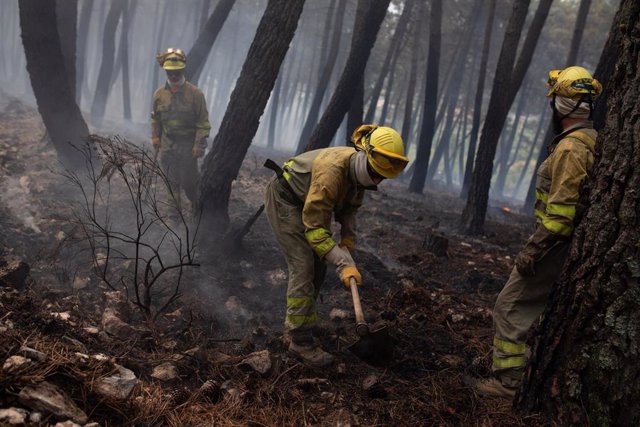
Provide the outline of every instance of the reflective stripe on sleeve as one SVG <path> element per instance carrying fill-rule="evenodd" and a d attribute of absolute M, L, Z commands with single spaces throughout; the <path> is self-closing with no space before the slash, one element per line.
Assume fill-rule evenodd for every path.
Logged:
<path fill-rule="evenodd" d="M 323 228 L 318 228 L 305 232 L 305 236 L 307 240 L 318 255 L 322 257 L 333 248 L 336 244 L 329 231 Z"/>
<path fill-rule="evenodd" d="M 542 223 L 545 228 L 551 232 L 557 234 L 564 236 L 570 237 L 573 230 L 573 226 L 564 224 L 550 219 L 545 217 L 546 218 L 542 218 Z"/>
<path fill-rule="evenodd" d="M 494 336 L 493 342 L 493 346 L 498 349 L 506 353 L 510 354 L 521 355 L 525 353 L 526 349 L 526 344 L 522 343 L 514 343 L 506 341 Z"/>
<path fill-rule="evenodd" d="M 569 218 L 570 219 L 574 219 L 576 212 L 576 205 L 556 204 L 550 203 L 552 204 L 547 204 L 546 210 L 548 215 L 557 215 Z"/>

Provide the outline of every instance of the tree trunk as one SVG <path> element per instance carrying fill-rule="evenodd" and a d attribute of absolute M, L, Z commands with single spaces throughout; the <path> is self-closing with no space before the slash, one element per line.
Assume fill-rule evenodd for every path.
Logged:
<path fill-rule="evenodd" d="M 27 63 L 27 69 L 40 114 L 54 146 L 61 160 L 67 167 L 78 168 L 84 164 L 84 159 L 80 152 L 70 145 L 70 143 L 82 148 L 89 134 L 88 128 L 72 95 L 71 84 L 68 80 L 56 20 L 56 2 L 42 2 L 38 0 L 19 0 L 21 35 Z"/>
<path fill-rule="evenodd" d="M 404 5 L 404 9 L 398 21 L 388 50 L 372 91 L 371 99 L 369 105 L 365 118 L 365 123 L 374 123 L 375 113 L 383 85 L 385 79 L 389 73 L 394 58 L 398 56 L 403 39 L 412 13 L 415 0 L 407 0 Z"/>
<path fill-rule="evenodd" d="M 637 136 L 637 125 L 640 121 L 640 110 L 637 100 L 640 95 L 640 3 L 635 0 L 622 0 L 600 63 L 607 62 L 613 71 L 605 84 L 609 89 L 609 109 L 607 122 L 599 137 L 602 153 L 579 204 L 586 207 L 586 212 L 575 232 L 569 257 L 560 280 L 551 296 L 532 351 L 532 359 L 516 406 L 525 412 L 542 411 L 556 418 L 561 425 L 628 426 L 640 424 L 640 400 L 638 352 L 640 348 L 640 264 L 640 232 L 637 209 L 640 203 L 640 140 Z"/>
<path fill-rule="evenodd" d="M 358 84 L 363 77 L 366 65 L 377 36 L 378 32 L 386 13 L 390 0 L 368 0 L 366 3 L 368 7 L 363 17 L 364 24 L 354 36 L 354 42 L 341 77 L 328 105 L 320 121 L 313 132 L 305 151 L 321 148 L 329 146 L 345 115 L 349 109 L 353 98 L 358 88 Z"/>
<path fill-rule="evenodd" d="M 227 228 L 229 220 L 228 207 L 232 181 L 236 178 L 243 160 L 259 125 L 259 121 L 273 88 L 280 68 L 295 32 L 305 0 L 270 0 L 259 24 L 242 69 L 232 94 L 218 133 L 213 142 L 211 151 L 204 159 L 202 176 L 200 186 L 200 205 L 203 216 L 203 230 L 220 234 Z"/>
<path fill-rule="evenodd" d="M 497 143 L 500 136 L 503 124 L 509 109 L 507 101 L 513 67 L 523 25 L 526 18 L 530 0 L 514 2 L 512 13 L 507 26 L 500 54 L 498 60 L 489 106 L 481 137 L 466 205 L 461 218 L 461 224 L 464 232 L 470 234 L 481 234 L 483 230 L 493 166 Z"/>
<path fill-rule="evenodd" d="M 364 93 L 365 77 L 363 73 L 356 86 L 356 90 L 349 108 L 347 116 L 347 135 L 350 141 L 350 137 L 354 130 L 363 123 L 364 111 Z M 358 0 L 356 8 L 355 16 L 350 49 L 353 50 L 357 39 L 356 35 L 360 33 L 361 28 L 364 24 L 364 17 L 367 6 L 367 0 Z"/>
<path fill-rule="evenodd" d="M 132 0 L 127 6 L 123 15 L 120 49 L 122 76 L 123 116 L 126 121 L 131 121 L 132 117 L 131 108 L 131 94 L 130 87 L 129 64 L 129 42 L 128 38 L 130 27 L 130 23 L 133 19 L 137 3 Z"/>
<path fill-rule="evenodd" d="M 582 0 L 578 12 L 575 25 L 569 52 L 565 65 L 570 66 L 574 65 L 578 54 L 591 2 L 591 0 Z M 536 171 L 547 156 L 547 152 L 544 148 L 551 143 L 554 136 L 554 131 L 552 122 L 550 122 L 543 140 L 543 149 L 539 153 L 536 164 Z M 535 174 L 533 174 L 525 200 L 524 209 L 532 213 L 535 200 Z M 603 93 L 600 102 L 606 102 L 606 94 Z"/>
<path fill-rule="evenodd" d="M 58 31 L 65 64 L 65 68 L 71 91 L 73 98 L 76 99 L 76 52 L 78 3 L 77 0 L 56 0 L 56 12 Z"/>
<path fill-rule="evenodd" d="M 96 89 L 91 110 L 91 114 L 96 123 L 100 124 L 104 117 L 106 105 L 110 90 L 112 73 L 113 73 L 115 53 L 115 35 L 119 20 L 124 10 L 125 4 L 125 0 L 113 0 L 105 24 L 103 35 L 103 43 L 102 60 L 98 76 Z"/>
<path fill-rule="evenodd" d="M 406 145 L 407 153 L 409 148 L 409 143 L 411 132 L 411 124 L 417 120 L 413 110 L 413 104 L 416 87 L 418 63 L 420 50 L 420 36 L 422 27 L 417 20 L 412 26 L 413 34 L 413 41 L 410 71 L 404 110 L 403 121 L 401 129 L 401 135 Z M 417 15 L 420 16 L 423 8 L 419 5 Z"/>
<path fill-rule="evenodd" d="M 79 18 L 78 30 L 77 49 L 75 98 L 79 106 L 81 101 L 81 92 L 83 84 L 86 65 L 86 50 L 89 26 L 94 3 L 94 0 L 83 0 L 83 2 Z"/>
<path fill-rule="evenodd" d="M 187 80 L 197 85 L 200 76 L 205 63 L 214 43 L 228 16 L 236 0 L 219 0 L 219 1 L 193 46 L 189 51 L 187 55 L 188 61 L 188 65 L 185 74 Z"/>
<path fill-rule="evenodd" d="M 322 102 L 328 87 L 331 76 L 338 56 L 340 41 L 342 33 L 343 22 L 347 0 L 339 0 L 337 6 L 335 18 L 332 30 L 332 38 L 330 44 L 327 48 L 328 54 L 324 62 L 313 96 L 298 144 L 297 153 L 302 152 L 312 131 L 316 126 Z"/>
<path fill-rule="evenodd" d="M 491 42 L 491 38 L 493 23 L 495 12 L 496 0 L 490 0 L 487 12 L 487 19 L 485 29 L 483 46 L 481 56 L 480 67 L 474 105 L 471 134 L 468 148 L 462 187 L 460 194 L 461 198 L 467 198 L 473 170 L 478 135 L 480 126 L 480 122 L 485 79 L 488 59 Z"/>
<path fill-rule="evenodd" d="M 277 122 L 277 118 L 279 107 L 279 103 L 280 93 L 282 89 L 282 76 L 278 76 L 273 90 L 272 97 L 272 101 L 270 115 L 268 136 L 267 141 L 267 147 L 271 149 L 275 149 L 275 137 Z"/>
<path fill-rule="evenodd" d="M 435 119 L 438 97 L 438 86 L 441 40 L 442 4 L 442 0 L 434 0 L 431 2 L 430 21 L 430 25 L 429 48 L 425 90 L 424 110 L 416 158 L 414 162 L 414 172 L 408 188 L 410 192 L 417 193 L 421 193 L 424 187 L 435 128 Z"/>

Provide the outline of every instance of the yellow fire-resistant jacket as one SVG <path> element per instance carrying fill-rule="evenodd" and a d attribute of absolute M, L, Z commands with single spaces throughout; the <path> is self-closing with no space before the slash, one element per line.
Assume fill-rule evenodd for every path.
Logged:
<path fill-rule="evenodd" d="M 581 183 L 594 163 L 595 148 L 597 133 L 592 127 L 591 123 L 583 123 L 566 130 L 555 138 L 552 144 L 553 149 L 548 158 L 542 163 L 537 172 L 535 216 L 540 224 L 554 235 L 566 237 L 571 236 L 574 226 L 573 222 L 579 197 L 579 188 Z"/>
<path fill-rule="evenodd" d="M 177 148 L 179 144 L 193 143 L 209 136 L 211 126 L 209 121 L 207 107 L 203 93 L 193 84 L 186 82 L 173 94 L 168 83 L 156 90 L 153 97 L 153 103 L 151 119 L 152 137 L 161 137 L 161 150 Z"/>
<path fill-rule="evenodd" d="M 337 244 L 332 237 L 331 226 L 332 216 L 335 212 L 335 220 L 341 224 L 341 237 L 344 242 L 347 238 L 355 243 L 356 224 L 355 217 L 357 209 L 361 206 L 364 194 L 364 188 L 358 186 L 355 178 L 354 161 L 355 149 L 350 147 L 332 147 L 303 153 L 291 159 L 284 164 L 284 176 L 298 199 L 304 201 L 302 220 L 305 227 L 305 237 L 315 252 L 322 257 Z"/>

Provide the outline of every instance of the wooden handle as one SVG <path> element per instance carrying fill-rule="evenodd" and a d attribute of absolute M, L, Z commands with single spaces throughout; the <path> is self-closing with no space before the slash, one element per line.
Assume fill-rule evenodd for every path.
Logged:
<path fill-rule="evenodd" d="M 352 296 L 354 308 L 356 319 L 357 324 L 365 323 L 361 304 L 356 279 L 350 276 L 350 288 Z"/>

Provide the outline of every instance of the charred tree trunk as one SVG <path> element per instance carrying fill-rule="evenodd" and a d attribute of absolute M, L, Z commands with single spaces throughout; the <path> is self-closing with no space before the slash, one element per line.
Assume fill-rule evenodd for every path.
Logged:
<path fill-rule="evenodd" d="M 352 99 L 358 88 L 358 84 L 363 77 L 366 65 L 377 36 L 378 32 L 386 13 L 390 0 L 367 0 L 367 8 L 363 17 L 364 23 L 354 35 L 355 39 L 344 69 L 338 84 L 320 121 L 314 130 L 306 147 L 305 151 L 321 148 L 329 146 L 344 117 L 351 105 Z"/>
<path fill-rule="evenodd" d="M 331 41 L 328 47 L 328 54 L 324 61 L 324 64 L 314 92 L 310 107 L 298 144 L 297 153 L 302 152 L 312 131 L 316 126 L 322 102 L 328 87 L 331 76 L 337 59 L 342 31 L 344 17 L 347 0 L 339 0 L 333 25 L 333 31 Z"/>
<path fill-rule="evenodd" d="M 56 0 L 56 12 L 58 31 L 63 54 L 66 72 L 73 98 L 76 99 L 76 51 L 78 7 L 77 0 Z"/>
<path fill-rule="evenodd" d="M 555 417 L 561 425 L 640 425 L 640 388 L 636 385 L 640 374 L 637 351 L 640 347 L 640 257 L 638 211 L 640 200 L 640 140 L 637 135 L 640 112 L 637 100 L 640 95 L 640 3 L 635 0 L 622 0 L 600 63 L 607 62 L 613 71 L 605 83 L 609 90 L 609 110 L 605 126 L 599 137 L 601 156 L 579 205 L 586 206 L 586 213 L 576 229 L 569 257 L 560 280 L 551 296 L 532 351 L 532 358 L 517 404 L 518 408 L 527 412 L 543 411 Z"/>
<path fill-rule="evenodd" d="M 493 23 L 495 12 L 496 0 L 490 0 L 487 12 L 487 20 L 485 28 L 484 39 L 480 64 L 480 69 L 474 104 L 471 134 L 468 148 L 461 194 L 461 198 L 467 198 L 473 170 L 477 141 L 480 126 L 480 122 L 485 79 L 488 59 L 491 42 L 491 38 Z"/>
<path fill-rule="evenodd" d="M 88 32 L 93 4 L 94 0 L 83 0 L 82 6 L 79 18 L 78 30 L 77 49 L 75 96 L 76 101 L 80 104 L 81 98 L 81 94 L 86 66 L 86 49 Z"/>
<path fill-rule="evenodd" d="M 355 129 L 363 123 L 364 111 L 364 92 L 365 78 L 364 73 L 358 81 L 354 95 L 347 114 L 347 138 L 350 140 L 351 135 Z M 367 0 L 358 0 L 356 10 L 350 49 L 353 50 L 357 39 L 356 35 L 360 33 L 361 28 L 364 24 L 364 16 L 367 6 Z"/>
<path fill-rule="evenodd" d="M 295 32 L 305 0 L 269 0 L 268 4 L 256 32 L 228 106 L 210 152 L 204 159 L 202 176 L 200 186 L 200 205 L 205 230 L 221 234 L 226 230 L 229 221 L 228 206 L 232 182 L 236 177 L 247 151 L 258 128 L 259 122 L 275 83 L 280 68 Z"/>
<path fill-rule="evenodd" d="M 438 97 L 438 86 L 441 40 L 442 0 L 435 0 L 431 1 L 429 48 L 425 91 L 424 110 L 416 158 L 414 162 L 414 172 L 408 188 L 410 192 L 417 193 L 422 193 L 424 186 L 426 177 L 433 137 L 435 132 L 435 119 Z"/>
<path fill-rule="evenodd" d="M 220 0 L 205 25 L 203 30 L 198 37 L 193 46 L 187 55 L 188 61 L 188 66 L 185 73 L 186 79 L 196 84 L 198 81 L 205 63 L 214 43 L 228 16 L 236 0 Z"/>
<path fill-rule="evenodd" d="M 273 149 L 275 146 L 275 136 L 277 123 L 277 119 L 279 107 L 279 103 L 280 93 L 282 89 L 282 83 L 283 77 L 278 75 L 275 86 L 273 90 L 271 100 L 272 100 L 269 123 L 269 127 L 267 141 L 267 147 Z"/>
<path fill-rule="evenodd" d="M 461 221 L 463 231 L 468 234 L 479 234 L 483 232 L 493 168 L 493 163 L 499 138 L 509 110 L 528 67 L 544 23 L 546 19 L 552 0 L 541 0 L 531 24 L 521 52 L 515 65 L 513 66 L 522 28 L 530 1 L 526 0 L 514 3 L 513 11 L 507 27 L 504 40 L 499 58 L 487 115 L 485 121 L 477 155 L 469 193 Z"/>
<path fill-rule="evenodd" d="M 96 89 L 91 110 L 91 115 L 99 125 L 102 121 L 104 116 L 111 85 L 111 79 L 114 67 L 115 49 L 115 38 L 117 26 L 125 6 L 125 0 L 113 0 L 105 24 L 103 35 L 103 43 L 102 60 L 98 76 Z"/>
<path fill-rule="evenodd" d="M 40 114 L 54 146 L 61 160 L 67 167 L 76 168 L 84 165 L 84 156 L 69 143 L 81 147 L 90 133 L 72 94 L 71 85 L 67 77 L 63 54 L 60 44 L 56 19 L 56 3 L 36 0 L 19 0 L 19 8 L 21 33 L 27 64 L 27 69 Z"/>
<path fill-rule="evenodd" d="M 420 50 L 420 36 L 422 27 L 417 20 L 413 25 L 413 41 L 410 71 L 406 97 L 405 100 L 403 121 L 401 131 L 401 135 L 406 146 L 407 152 L 410 144 L 411 126 L 415 119 L 413 108 L 413 104 L 416 87 L 418 63 Z M 422 7 L 418 7 L 418 15 L 420 15 Z"/>
<path fill-rule="evenodd" d="M 123 18 L 120 45 L 120 51 L 122 75 L 123 116 L 126 121 L 131 121 L 132 117 L 131 108 L 131 94 L 130 85 L 129 62 L 129 43 L 128 36 L 131 22 L 134 15 L 137 3 L 134 1 L 128 4 L 124 13 L 123 14 Z"/>

